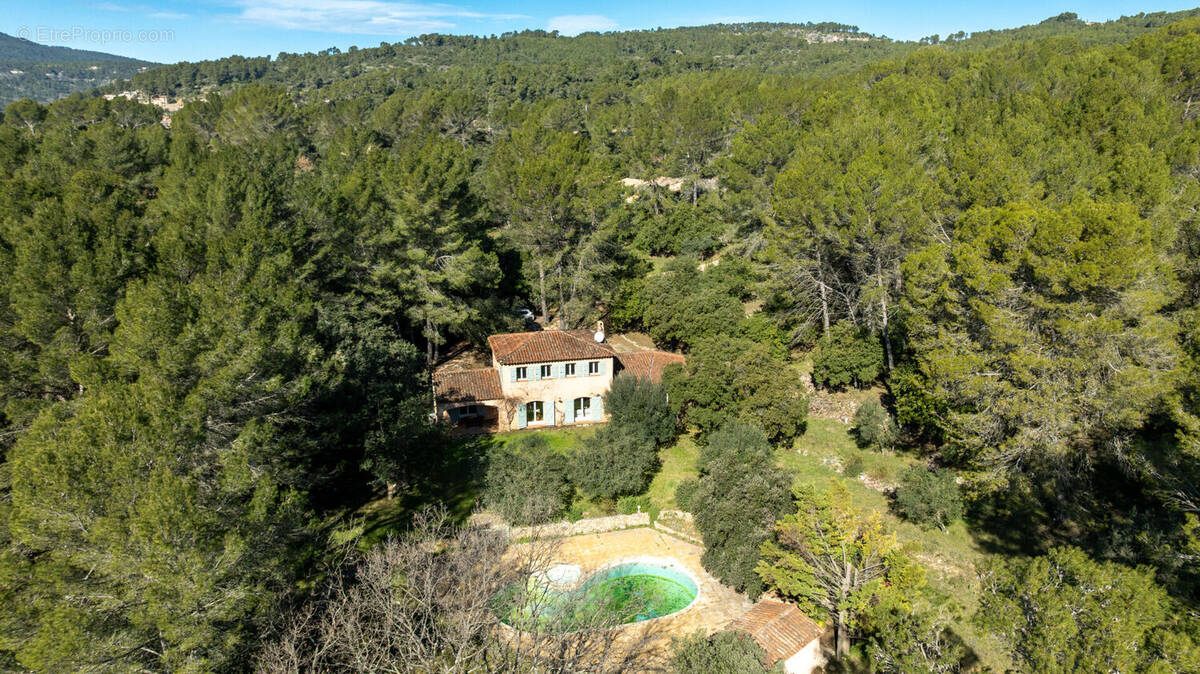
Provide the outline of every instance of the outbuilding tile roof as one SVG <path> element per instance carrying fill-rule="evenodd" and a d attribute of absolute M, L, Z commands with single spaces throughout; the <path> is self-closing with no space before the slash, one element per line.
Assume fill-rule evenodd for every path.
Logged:
<path fill-rule="evenodd" d="M 610 357 L 614 356 L 614 351 L 609 345 L 595 341 L 592 333 L 585 330 L 548 330 L 544 331 L 500 334 L 489 336 L 488 341 L 496 360 L 503 365 L 511 365 Z"/>
<path fill-rule="evenodd" d="M 772 599 L 764 599 L 756 604 L 739 618 L 730 623 L 727 629 L 747 632 L 766 653 L 766 663 L 768 667 L 779 661 L 793 656 L 815 639 L 818 639 L 823 631 L 821 627 L 792 604 Z"/>
<path fill-rule="evenodd" d="M 439 371 L 433 374 L 435 396 L 439 401 L 450 402 L 469 402 L 495 400 L 503 398 L 497 371 L 491 367 L 467 370 Z"/>
<path fill-rule="evenodd" d="M 617 358 L 623 371 L 641 378 L 657 381 L 661 380 L 663 370 L 667 365 L 675 363 L 683 363 L 687 360 L 682 355 L 658 350 L 645 350 L 639 351 L 618 353 Z"/>

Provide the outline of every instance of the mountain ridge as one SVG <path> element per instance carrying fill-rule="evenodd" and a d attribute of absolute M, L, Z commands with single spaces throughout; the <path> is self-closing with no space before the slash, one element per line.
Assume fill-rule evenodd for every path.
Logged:
<path fill-rule="evenodd" d="M 111 61 L 133 62 L 147 65 L 151 62 L 110 53 L 77 49 L 71 47 L 40 44 L 19 36 L 15 36 L 0 32 L 0 63 L 13 63 L 17 62 L 34 63 Z"/>
<path fill-rule="evenodd" d="M 127 79 L 158 64 L 129 57 L 101 52 L 40 44 L 24 38 L 0 33 L 0 107 L 24 98 L 31 98 L 40 102 L 47 102 L 65 97 L 74 92 L 90 90 L 120 80 Z"/>

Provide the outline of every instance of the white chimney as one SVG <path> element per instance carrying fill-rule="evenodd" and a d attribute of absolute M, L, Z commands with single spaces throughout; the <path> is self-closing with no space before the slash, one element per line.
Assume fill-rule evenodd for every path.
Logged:
<path fill-rule="evenodd" d="M 597 343 L 603 343 L 605 339 L 604 325 L 602 321 L 597 321 L 597 327 L 594 338 Z"/>

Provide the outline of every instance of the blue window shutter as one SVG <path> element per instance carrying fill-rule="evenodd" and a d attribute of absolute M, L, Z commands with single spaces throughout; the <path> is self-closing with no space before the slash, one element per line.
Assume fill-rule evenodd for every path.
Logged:
<path fill-rule="evenodd" d="M 536 365 L 531 366 L 532 371 L 530 375 L 530 380 L 540 380 L 540 367 Z"/>
<path fill-rule="evenodd" d="M 556 425 L 555 401 L 553 399 L 545 401 L 545 419 L 547 424 L 552 426 Z"/>
<path fill-rule="evenodd" d="M 518 406 L 518 411 L 517 428 L 523 429 L 527 427 L 527 408 L 525 403 L 520 403 Z"/>
<path fill-rule="evenodd" d="M 574 413 L 574 405 L 572 400 L 564 400 L 564 424 L 571 424 L 575 422 Z"/>
<path fill-rule="evenodd" d="M 560 363 L 555 366 L 556 368 L 556 376 L 559 378 L 565 377 L 565 364 Z"/>
<path fill-rule="evenodd" d="M 518 368 L 514 367 L 509 368 L 510 372 L 510 382 L 517 382 L 517 369 Z"/>
<path fill-rule="evenodd" d="M 601 396 L 593 396 L 591 399 L 591 418 L 594 420 L 602 420 L 603 416 L 603 405 Z"/>
<path fill-rule="evenodd" d="M 599 363 L 598 368 L 598 374 L 604 375 L 605 371 L 605 359 L 602 359 L 597 362 Z"/>

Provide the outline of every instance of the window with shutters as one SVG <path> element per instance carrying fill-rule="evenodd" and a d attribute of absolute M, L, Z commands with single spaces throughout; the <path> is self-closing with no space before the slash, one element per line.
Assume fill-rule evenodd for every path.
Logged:
<path fill-rule="evenodd" d="M 600 361 L 588 361 L 588 375 L 594 375 L 599 374 L 600 368 Z"/>
<path fill-rule="evenodd" d="M 576 363 L 566 363 L 564 367 L 564 374 L 568 377 L 572 377 L 576 375 Z"/>
<path fill-rule="evenodd" d="M 540 366 L 540 378 L 552 378 L 552 365 L 547 364 Z"/>
<path fill-rule="evenodd" d="M 523 366 L 516 368 L 516 378 L 518 381 L 527 380 L 528 378 L 528 368 Z"/>

